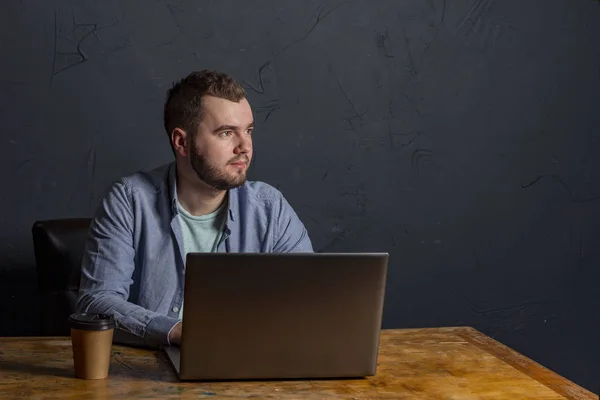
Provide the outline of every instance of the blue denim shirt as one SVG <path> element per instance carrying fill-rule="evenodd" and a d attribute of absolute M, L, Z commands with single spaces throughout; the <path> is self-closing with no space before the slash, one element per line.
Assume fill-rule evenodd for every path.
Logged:
<path fill-rule="evenodd" d="M 81 281 L 77 305 L 81 312 L 105 313 L 114 314 L 117 324 L 117 334 L 122 333 L 152 347 L 168 345 L 168 334 L 179 320 L 179 311 L 182 305 L 185 268 L 183 245 L 177 207 L 176 166 L 172 163 L 148 172 L 139 172 L 119 180 L 112 185 L 104 197 L 92 221 L 83 258 Z M 228 194 L 228 213 L 222 238 L 218 246 L 217 252 L 313 252 L 311 241 L 304 226 L 290 205 L 278 190 L 263 182 L 247 182 L 238 188 L 230 190 Z"/>

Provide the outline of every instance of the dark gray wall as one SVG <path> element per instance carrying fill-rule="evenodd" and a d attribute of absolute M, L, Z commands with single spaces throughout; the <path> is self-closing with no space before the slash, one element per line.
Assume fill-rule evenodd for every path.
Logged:
<path fill-rule="evenodd" d="M 318 251 L 390 251 L 391 258 L 384 327 L 471 325 L 595 392 L 600 388 L 598 302 L 600 219 L 600 112 L 600 5 L 592 0 L 471 0 L 298 2 L 258 1 L 23 1 L 2 2 L 0 86 L 2 92 L 0 157 L 2 222 L 0 232 L 0 335 L 35 335 L 38 329 L 34 265 L 30 229 L 35 220 L 91 215 L 105 187 L 122 175 L 172 160 L 161 118 L 164 95 L 171 82 L 193 70 L 208 67 L 225 70 L 246 83 L 257 120 L 256 158 L 251 177 L 279 186 L 305 222 Z"/>

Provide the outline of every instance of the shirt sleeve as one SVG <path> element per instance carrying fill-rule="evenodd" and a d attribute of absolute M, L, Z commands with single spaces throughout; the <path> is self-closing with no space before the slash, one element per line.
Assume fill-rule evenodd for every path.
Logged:
<path fill-rule="evenodd" d="M 112 186 L 102 200 L 90 227 L 82 262 L 80 287 L 77 304 L 79 312 L 112 314 L 115 318 L 118 330 L 122 330 L 140 339 L 147 345 L 153 347 L 168 345 L 168 334 L 179 320 L 146 309 L 128 301 L 130 287 L 133 282 L 132 278 L 135 267 L 135 254 L 133 232 L 134 221 L 131 200 L 131 191 L 125 181 L 119 181 Z"/>
<path fill-rule="evenodd" d="M 286 199 L 280 193 L 278 201 L 278 218 L 276 226 L 274 246 L 273 252 L 278 253 L 287 253 L 298 252 L 313 253 L 314 251 L 307 230 L 292 207 Z"/>

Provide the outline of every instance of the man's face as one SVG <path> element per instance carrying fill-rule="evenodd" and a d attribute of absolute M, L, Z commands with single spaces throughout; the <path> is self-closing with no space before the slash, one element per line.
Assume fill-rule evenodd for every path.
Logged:
<path fill-rule="evenodd" d="M 198 131 L 190 136 L 190 160 L 191 166 L 201 180 L 219 190 L 226 190 L 240 186 L 246 181 L 246 174 L 252 158 L 252 147 L 253 115 L 248 101 L 244 99 L 237 103 L 224 99 L 206 95 L 203 99 L 204 115 L 198 127 Z"/>

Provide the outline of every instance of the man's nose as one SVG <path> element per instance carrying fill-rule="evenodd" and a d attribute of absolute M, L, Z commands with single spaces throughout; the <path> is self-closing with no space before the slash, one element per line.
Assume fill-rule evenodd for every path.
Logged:
<path fill-rule="evenodd" d="M 236 154 L 242 154 L 249 153 L 252 149 L 252 139 L 250 135 L 244 134 L 240 136 L 239 140 L 238 145 L 235 150 L 236 150 Z"/>

